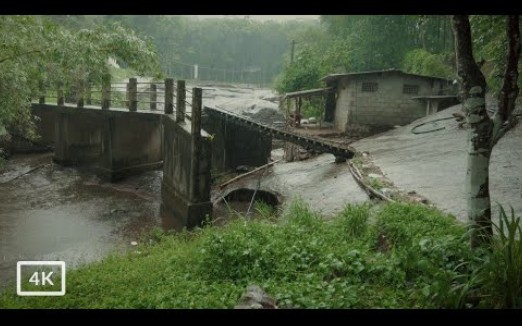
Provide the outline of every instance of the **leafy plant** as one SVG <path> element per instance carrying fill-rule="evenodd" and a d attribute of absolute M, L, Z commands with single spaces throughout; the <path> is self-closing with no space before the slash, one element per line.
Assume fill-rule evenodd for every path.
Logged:
<path fill-rule="evenodd" d="M 522 240 L 521 242 L 522 229 L 520 224 L 521 218 L 516 216 L 512 206 L 509 216 L 503 207 L 499 205 L 499 223 L 492 223 L 497 234 L 493 240 L 491 253 L 486 257 L 485 266 L 480 272 L 480 276 L 484 286 L 483 291 L 488 294 L 488 303 L 497 307 L 509 308 L 522 307 Z"/>

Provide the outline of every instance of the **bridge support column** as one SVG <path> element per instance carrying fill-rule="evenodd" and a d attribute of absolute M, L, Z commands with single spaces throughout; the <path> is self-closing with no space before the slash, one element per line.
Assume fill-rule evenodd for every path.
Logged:
<path fill-rule="evenodd" d="M 202 130 L 199 121 L 201 117 L 201 89 L 194 88 L 193 93 L 192 121 L 190 125 L 184 121 L 176 122 L 176 117 L 171 115 L 163 115 L 163 126 L 165 147 L 162 189 L 162 212 L 165 219 L 175 219 L 178 223 L 164 223 L 170 225 L 174 224 L 189 229 L 201 225 L 206 218 L 210 219 L 212 215 L 212 204 L 210 200 L 211 178 L 210 170 L 211 164 L 211 143 L 209 135 Z"/>

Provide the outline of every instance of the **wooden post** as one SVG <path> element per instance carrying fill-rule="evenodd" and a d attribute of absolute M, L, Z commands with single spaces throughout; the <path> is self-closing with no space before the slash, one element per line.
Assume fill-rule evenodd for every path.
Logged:
<path fill-rule="evenodd" d="M 43 80 L 40 80 L 39 83 L 39 104 L 45 104 L 45 89 Z"/>
<path fill-rule="evenodd" d="M 185 111 L 186 113 L 185 107 L 186 91 L 185 80 L 177 80 L 177 86 L 176 117 L 176 122 L 181 122 L 185 121 Z"/>
<path fill-rule="evenodd" d="M 110 108 L 111 100 L 111 80 L 110 75 L 105 77 L 102 80 L 102 91 L 101 106 L 102 110 L 107 110 Z"/>
<path fill-rule="evenodd" d="M 199 168 L 199 162 L 201 151 L 201 123 L 202 101 L 202 88 L 192 88 L 192 103 L 191 126 L 191 177 L 190 200 L 194 202 L 200 202 Z"/>
<path fill-rule="evenodd" d="M 294 56 L 295 44 L 295 40 L 292 40 L 291 43 L 291 49 L 290 60 L 290 64 L 292 64 L 294 60 Z"/>
<path fill-rule="evenodd" d="M 64 92 L 63 87 L 64 86 L 60 85 L 57 90 L 57 105 L 60 106 L 64 106 Z"/>
<path fill-rule="evenodd" d="M 135 78 L 130 78 L 129 81 L 127 89 L 128 95 L 128 107 L 129 111 L 134 112 L 138 111 L 137 110 L 137 79 Z"/>
<path fill-rule="evenodd" d="M 92 84 L 90 79 L 87 79 L 87 81 L 85 87 L 85 104 L 90 105 L 92 104 L 91 97 L 91 90 Z"/>
<path fill-rule="evenodd" d="M 191 131 L 192 135 L 196 135 L 198 137 L 200 136 L 201 128 L 202 102 L 202 89 L 200 88 L 193 88 L 192 101 L 192 110 L 191 119 L 192 127 Z"/>
<path fill-rule="evenodd" d="M 165 94 L 164 113 L 167 114 L 172 114 L 173 112 L 173 96 L 174 88 L 173 79 L 171 78 L 166 78 L 165 81 Z"/>
<path fill-rule="evenodd" d="M 157 85 L 155 84 L 151 84 L 150 87 L 150 110 L 154 111 L 155 110 L 157 109 Z"/>
<path fill-rule="evenodd" d="M 301 103 L 302 105 L 301 97 L 297 96 L 299 97 L 296 97 L 296 106 L 295 117 L 296 121 L 295 123 L 296 127 L 300 127 L 301 115 Z"/>
<path fill-rule="evenodd" d="M 85 101 L 86 105 L 90 105 L 92 104 L 91 97 L 91 85 L 90 81 L 87 81 L 87 83 L 85 91 Z"/>
<path fill-rule="evenodd" d="M 78 83 L 77 107 L 79 108 L 83 108 L 84 106 L 84 98 L 85 82 L 82 80 L 81 79 Z"/>

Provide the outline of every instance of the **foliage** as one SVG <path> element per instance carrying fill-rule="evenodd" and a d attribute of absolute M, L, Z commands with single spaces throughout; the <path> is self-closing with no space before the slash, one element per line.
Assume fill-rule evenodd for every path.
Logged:
<path fill-rule="evenodd" d="M 472 38 L 474 55 L 477 62 L 483 61 L 482 71 L 485 75 L 489 90 L 495 95 L 497 95 L 502 85 L 503 76 L 505 68 L 505 54 L 507 46 L 507 40 L 505 31 L 506 25 L 505 16 L 485 15 L 471 15 L 470 21 L 472 32 Z"/>
<path fill-rule="evenodd" d="M 367 179 L 370 186 L 374 189 L 378 190 L 384 187 L 384 186 L 380 178 L 377 178 L 371 177 Z"/>
<path fill-rule="evenodd" d="M 287 65 L 276 83 L 276 89 L 280 92 L 287 92 L 322 86 L 317 77 L 333 73 L 362 71 L 405 67 L 410 72 L 447 77 L 454 75 L 454 70 L 446 53 L 452 49 L 451 31 L 448 16 L 416 16 L 394 15 L 372 16 L 335 16 L 323 15 L 321 19 L 321 26 L 304 30 L 297 45 L 299 55 L 293 65 Z"/>
<path fill-rule="evenodd" d="M 320 78 L 324 77 L 328 70 L 321 58 L 316 55 L 313 48 L 302 49 L 295 59 L 295 62 L 286 66 L 283 72 L 276 80 L 276 89 L 279 93 L 283 93 L 301 90 L 317 88 L 321 87 Z"/>
<path fill-rule="evenodd" d="M 144 16 L 130 15 L 112 15 L 110 16 L 51 16 L 52 19 L 77 29 L 83 28 L 98 24 L 105 24 L 117 22 L 138 32 L 140 36 L 150 38 L 158 52 L 158 56 L 161 67 L 168 75 L 178 78 L 189 79 L 193 78 L 194 65 L 198 64 L 198 74 L 200 80 L 211 80 L 257 84 L 268 84 L 281 71 L 283 61 L 282 57 L 290 48 L 290 34 L 307 26 L 318 24 L 314 22 L 289 21 L 285 22 L 269 21 L 261 22 L 247 18 L 229 18 L 224 19 L 214 18 L 200 19 L 192 17 L 165 15 Z"/>
<path fill-rule="evenodd" d="M 320 79 L 333 71 L 346 72 L 350 66 L 350 50 L 347 43 L 341 39 L 337 39 L 328 34 L 325 30 L 320 27 L 312 27 L 293 34 L 296 41 L 294 62 L 287 62 L 282 72 L 275 81 L 275 87 L 278 92 L 282 93 L 315 88 L 323 87 L 322 83 Z"/>
<path fill-rule="evenodd" d="M 406 53 L 412 50 L 421 48 L 432 53 L 441 53 L 451 48 L 451 32 L 448 18 L 444 16 L 417 16 L 395 15 L 369 16 L 321 16 L 322 22 L 329 32 L 345 40 L 352 50 L 352 71 L 358 71 L 395 68 L 401 67 Z"/>
<path fill-rule="evenodd" d="M 520 308 L 522 305 L 522 240 L 521 242 L 522 229 L 520 224 L 521 218 L 516 216 L 512 207 L 509 215 L 505 212 L 504 208 L 500 205 L 499 219 L 499 223 L 494 223 L 494 228 L 498 236 L 493 239 L 492 250 L 492 254 L 486 257 L 484 266 L 477 272 L 477 277 L 487 292 L 483 305 L 487 306 L 507 308 Z"/>
<path fill-rule="evenodd" d="M 455 74 L 454 75 L 455 68 L 453 63 L 454 53 L 434 54 L 422 49 L 416 49 L 406 53 L 404 60 L 403 68 L 405 72 L 429 76 L 434 76 L 449 79 L 453 79 Z"/>
<path fill-rule="evenodd" d="M 161 308 L 189 308 L 233 308 L 248 284 L 258 284 L 275 298 L 279 307 L 290 308 L 461 307 L 476 306 L 487 301 L 475 302 L 476 298 L 485 298 L 497 279 L 486 281 L 478 276 L 488 253 L 475 254 L 468 246 L 466 228 L 452 217 L 423 206 L 395 203 L 381 207 L 368 204 L 347 206 L 334 220 L 326 221 L 298 200 L 275 223 L 264 219 L 230 221 L 224 228 L 208 227 L 191 232 L 183 232 L 173 235 L 162 235 L 156 231 L 151 241 L 144 240 L 135 251 L 124 256 L 114 255 L 102 261 L 68 272 L 67 296 L 57 298 L 38 298 L 18 297 L 11 291 L 0 297 L 0 307 Z M 490 275 L 496 260 L 491 258 L 486 275 Z M 505 275 L 503 271 L 497 270 L 497 276 Z M 496 285 L 501 292 L 503 282 Z"/>
<path fill-rule="evenodd" d="M 2 45 L 0 53 L 0 124 L 19 130 L 18 134 L 24 132 L 29 136 L 35 136 L 32 132 L 32 118 L 29 111 L 29 98 L 39 95 L 41 84 L 49 89 L 56 89 L 62 86 L 65 90 L 79 92 L 81 83 L 101 84 L 101 79 L 110 76 L 107 60 L 111 57 L 136 69 L 137 74 L 158 74 L 158 68 L 155 53 L 150 43 L 137 37 L 136 33 L 117 24 L 97 26 L 91 29 L 69 30 L 42 17 L 26 16 L 2 16 L 0 20 L 0 38 Z"/>

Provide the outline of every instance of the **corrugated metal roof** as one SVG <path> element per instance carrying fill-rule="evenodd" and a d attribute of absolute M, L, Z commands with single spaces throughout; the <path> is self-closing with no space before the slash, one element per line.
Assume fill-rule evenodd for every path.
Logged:
<path fill-rule="evenodd" d="M 304 96 L 308 95 L 308 96 L 325 93 L 329 91 L 331 91 L 335 89 L 333 88 L 329 87 L 331 88 L 326 88 L 314 89 L 299 91 L 286 93 L 284 97 L 287 98 L 297 97 Z"/>
<path fill-rule="evenodd" d="M 404 75 L 406 75 L 424 78 L 441 80 L 449 82 L 453 82 L 450 80 L 433 76 L 428 76 L 403 72 L 403 71 L 398 69 L 392 68 L 393 69 L 381 70 L 365 71 L 359 72 L 355 72 L 339 74 L 334 74 L 328 75 L 320 79 L 321 81 L 325 81 L 338 79 L 344 77 L 356 76 L 363 75 L 380 74 L 397 73 Z"/>

